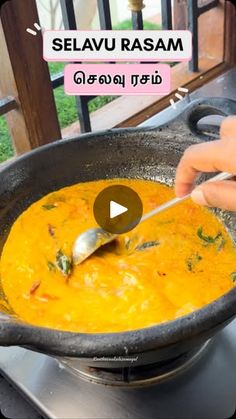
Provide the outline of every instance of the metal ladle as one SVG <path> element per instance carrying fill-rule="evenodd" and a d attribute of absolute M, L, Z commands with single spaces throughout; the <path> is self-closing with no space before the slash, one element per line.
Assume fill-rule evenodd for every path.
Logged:
<path fill-rule="evenodd" d="M 110 233 L 99 227 L 95 227 L 87 230 L 78 236 L 75 241 L 73 246 L 72 255 L 73 263 L 76 265 L 80 264 L 102 246 L 109 243 L 117 238 L 118 234 Z M 140 223 L 148 219 L 153 216 L 158 214 L 169 208 L 190 198 L 191 194 L 188 194 L 182 197 L 177 197 L 161 205 L 149 212 L 143 215 L 140 221 Z M 233 178 L 235 175 L 226 172 L 222 172 L 208 180 L 207 182 L 227 180 Z"/>

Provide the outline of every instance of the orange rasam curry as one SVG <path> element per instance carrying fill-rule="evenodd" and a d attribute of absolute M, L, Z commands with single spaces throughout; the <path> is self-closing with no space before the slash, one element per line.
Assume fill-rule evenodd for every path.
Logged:
<path fill-rule="evenodd" d="M 58 329 L 79 332 L 116 332 L 143 328 L 177 318 L 198 309 L 216 299 L 231 289 L 236 281 L 235 247 L 223 225 L 211 212 L 196 205 L 190 200 L 144 222 L 128 233 L 119 236 L 115 243 L 106 249 L 100 250 L 79 266 L 73 266 L 71 256 L 73 243 L 78 234 L 96 225 L 93 215 L 93 204 L 97 195 L 103 188 L 115 184 L 127 185 L 135 190 L 143 201 L 144 213 L 172 198 L 174 194 L 172 189 L 156 182 L 141 180 L 115 179 L 82 183 L 67 187 L 49 194 L 33 204 L 19 216 L 12 228 L 4 248 L 1 259 L 1 280 L 3 289 L 10 306 L 18 317 L 31 324 Z"/>

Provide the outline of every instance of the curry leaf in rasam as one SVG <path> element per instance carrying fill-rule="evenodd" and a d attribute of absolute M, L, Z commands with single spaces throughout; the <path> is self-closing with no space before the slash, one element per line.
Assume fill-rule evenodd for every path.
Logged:
<path fill-rule="evenodd" d="M 199 238 L 203 241 L 203 245 L 206 246 L 213 244 L 218 244 L 217 250 L 219 251 L 224 247 L 225 241 L 223 237 L 221 232 L 218 232 L 214 237 L 212 236 L 207 235 L 204 233 L 203 232 L 203 228 L 201 227 L 199 227 L 198 231 L 197 229 L 197 234 Z"/>
<path fill-rule="evenodd" d="M 66 256 L 62 251 L 63 250 L 59 250 L 56 255 L 56 262 L 57 268 L 64 274 L 62 275 L 68 276 L 70 275 L 72 268 L 72 263 L 71 259 Z"/>
<path fill-rule="evenodd" d="M 197 253 L 195 254 L 186 260 L 187 267 L 190 272 L 193 272 L 196 265 L 196 264 L 202 260 L 202 256 Z"/>
<path fill-rule="evenodd" d="M 231 275 L 232 281 L 235 282 L 236 282 L 236 272 L 232 272 Z"/>
<path fill-rule="evenodd" d="M 156 241 L 152 241 L 144 242 L 144 243 L 137 246 L 136 249 L 137 250 L 143 250 L 147 248 L 158 246 L 160 243 L 159 241 L 155 240 Z"/>
<path fill-rule="evenodd" d="M 221 237 L 221 241 L 219 243 L 217 247 L 217 251 L 219 251 L 223 249 L 225 245 L 225 241 L 224 237 Z"/>
<path fill-rule="evenodd" d="M 41 206 L 43 207 L 42 208 L 46 210 L 50 210 L 57 207 L 55 206 L 57 205 L 51 204 L 45 204 Z"/>
<path fill-rule="evenodd" d="M 47 264 L 49 271 L 55 271 L 56 267 L 54 263 L 50 261 L 48 261 Z"/>

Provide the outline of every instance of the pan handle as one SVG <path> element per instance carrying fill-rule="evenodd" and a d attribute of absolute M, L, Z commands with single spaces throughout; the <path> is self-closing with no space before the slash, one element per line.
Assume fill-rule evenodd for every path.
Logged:
<path fill-rule="evenodd" d="M 18 320 L 13 316 L 0 312 L 0 346 L 17 346 L 26 345 L 30 343 L 32 339 L 32 327 Z"/>
<path fill-rule="evenodd" d="M 22 339 L 22 335 L 20 332 L 20 339 L 19 338 L 18 331 L 19 331 L 17 322 L 14 318 L 13 316 L 0 312 L 0 346 L 6 346 L 17 345 L 17 341 L 19 340 L 21 341 Z"/>
<path fill-rule="evenodd" d="M 167 123 L 154 127 L 159 130 L 162 129 L 167 129 L 174 130 L 178 132 L 190 131 L 194 136 L 196 136 L 202 140 L 208 141 L 219 137 L 219 127 L 213 127 L 212 125 L 204 124 L 204 132 L 198 128 L 197 124 L 203 117 L 215 115 L 219 115 L 225 117 L 231 115 L 236 115 L 236 101 L 230 99 L 218 97 L 208 97 L 204 98 L 197 99 L 186 105 L 187 106 L 171 120 Z"/>

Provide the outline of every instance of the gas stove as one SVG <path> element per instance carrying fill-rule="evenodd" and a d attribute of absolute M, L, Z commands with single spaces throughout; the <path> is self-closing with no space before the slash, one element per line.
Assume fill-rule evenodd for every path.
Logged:
<path fill-rule="evenodd" d="M 215 337 L 212 341 L 208 342 L 194 353 L 172 365 L 152 366 L 144 370 L 139 368 L 135 371 L 123 370 L 123 376 L 121 372 L 85 370 L 65 359 L 60 360 L 21 348 L 0 348 L 0 369 L 6 378 L 24 394 L 41 414 L 49 418 L 91 419 L 110 418 L 118 419 L 125 418 L 149 419 L 154 418 L 176 419 L 189 418 L 221 419 L 230 417 L 235 412 L 236 403 L 236 319 Z"/>
<path fill-rule="evenodd" d="M 190 418 L 197 419 L 209 418 L 220 419 L 231 417 L 235 411 L 236 405 L 236 319 L 211 340 L 193 352 L 185 354 L 172 360 L 166 364 L 158 363 L 143 367 L 135 367 L 134 363 L 128 368 L 109 369 L 87 367 L 76 360 L 63 358 L 54 358 L 19 347 L 0 348 L 0 371 L 3 377 L 17 389 L 17 394 L 9 387 L 6 392 L 6 381 L 0 380 L 0 406 L 7 417 L 38 419 L 40 414 L 47 418 L 94 419 L 106 418 L 121 419 L 125 418 L 150 419 L 154 418 L 177 419 Z M 203 96 L 218 96 L 236 99 L 236 68 L 199 89 L 191 95 L 189 99 Z M 181 110 L 184 105 L 184 101 L 177 103 L 176 110 L 170 108 L 151 118 L 141 126 L 155 125 L 157 123 L 164 122 Z M 33 407 L 25 403 L 23 410 L 19 396 L 19 391 Z"/>

